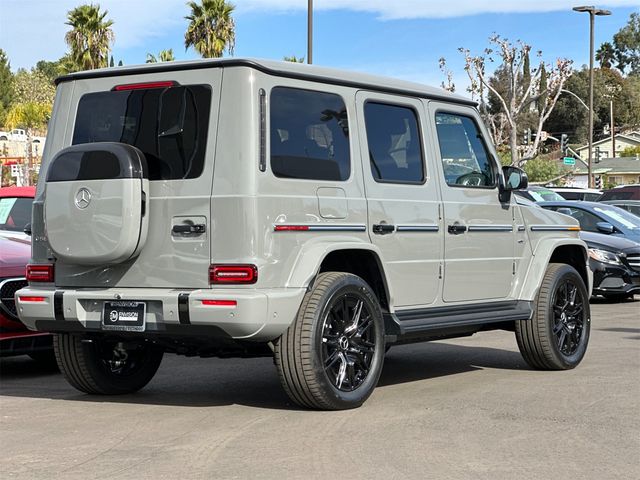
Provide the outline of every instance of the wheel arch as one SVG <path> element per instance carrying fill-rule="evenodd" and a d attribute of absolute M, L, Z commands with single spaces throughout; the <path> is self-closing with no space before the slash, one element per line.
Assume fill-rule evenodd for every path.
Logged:
<path fill-rule="evenodd" d="M 344 243 L 324 242 L 320 244 L 309 245 L 301 250 L 287 285 L 309 288 L 312 286 L 318 274 L 325 272 L 332 271 L 351 273 L 360 277 L 368 283 L 378 297 L 383 310 L 389 311 L 393 301 L 393 294 L 384 270 L 381 253 L 374 245 L 362 243 Z"/>
<path fill-rule="evenodd" d="M 584 282 L 589 294 L 591 294 L 593 279 L 593 275 L 588 265 L 587 245 L 581 240 L 576 238 L 574 239 L 551 239 L 541 242 L 534 253 L 532 261 L 524 279 L 522 289 L 519 298 L 525 300 L 534 300 L 545 273 L 547 266 L 551 263 L 560 263 L 567 264 L 573 267 L 577 270 Z"/>

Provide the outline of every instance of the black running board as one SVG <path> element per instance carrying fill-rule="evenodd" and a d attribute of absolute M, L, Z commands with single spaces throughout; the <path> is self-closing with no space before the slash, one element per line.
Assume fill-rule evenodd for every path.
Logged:
<path fill-rule="evenodd" d="M 502 301 L 477 304 L 438 307 L 421 309 L 403 310 L 389 314 L 385 314 L 385 323 L 386 333 L 390 341 L 402 341 L 404 337 L 426 337 L 441 338 L 467 335 L 481 329 L 486 325 L 531 319 L 533 312 L 533 303 L 528 301 Z"/>

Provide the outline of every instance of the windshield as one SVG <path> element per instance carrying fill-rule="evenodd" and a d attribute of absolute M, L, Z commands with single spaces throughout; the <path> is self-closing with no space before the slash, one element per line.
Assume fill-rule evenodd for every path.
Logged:
<path fill-rule="evenodd" d="M 7 231 L 22 232 L 27 224 L 31 222 L 31 209 L 33 200 L 32 198 L 10 197 L 0 198 L 0 230 Z"/>
<path fill-rule="evenodd" d="M 594 211 L 615 222 L 631 230 L 640 230 L 640 218 L 624 210 L 617 207 L 595 207 Z"/>
<path fill-rule="evenodd" d="M 553 191 L 549 190 L 529 190 L 528 193 L 533 197 L 536 202 L 549 201 L 564 201 L 565 199 L 557 193 Z"/>

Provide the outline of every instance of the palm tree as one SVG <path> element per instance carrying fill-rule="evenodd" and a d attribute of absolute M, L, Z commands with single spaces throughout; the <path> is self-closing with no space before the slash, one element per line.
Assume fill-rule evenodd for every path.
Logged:
<path fill-rule="evenodd" d="M 172 49 L 166 49 L 160 51 L 157 57 L 151 53 L 147 53 L 146 63 L 157 63 L 158 61 L 163 62 L 175 61 L 175 58 Z"/>
<path fill-rule="evenodd" d="M 113 20 L 105 20 L 108 11 L 100 12 L 100 5 L 88 5 L 84 4 L 68 12 L 66 24 L 73 28 L 65 34 L 65 40 L 71 50 L 70 55 L 74 62 L 83 69 L 91 69 L 107 67 L 110 47 L 115 38 L 112 28 Z"/>
<path fill-rule="evenodd" d="M 158 57 L 160 62 L 176 61 L 174 56 L 173 51 L 170 47 L 170 49 L 161 50 L 159 53 Z"/>
<path fill-rule="evenodd" d="M 604 42 L 598 49 L 595 55 L 596 60 L 600 63 L 600 67 L 604 69 L 610 69 L 615 59 L 615 50 L 613 46 L 610 42 Z"/>
<path fill-rule="evenodd" d="M 192 12 L 186 18 L 189 22 L 185 35 L 185 48 L 192 46 L 205 58 L 217 58 L 221 57 L 225 49 L 233 56 L 235 41 L 235 23 L 231 14 L 236 6 L 223 0 L 201 0 L 201 4 L 191 1 L 187 3 Z"/>

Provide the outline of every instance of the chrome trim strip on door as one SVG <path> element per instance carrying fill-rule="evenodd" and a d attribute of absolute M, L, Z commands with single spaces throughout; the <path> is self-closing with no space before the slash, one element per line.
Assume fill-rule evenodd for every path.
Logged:
<path fill-rule="evenodd" d="M 510 225 L 468 225 L 468 231 L 471 232 L 477 231 L 478 232 L 509 232 L 513 231 L 513 227 Z"/>
<path fill-rule="evenodd" d="M 434 224 L 426 224 L 424 225 L 400 225 L 396 226 L 396 232 L 439 232 L 439 226 Z"/>
<path fill-rule="evenodd" d="M 533 225 L 530 227 L 531 231 L 580 231 L 580 227 L 575 225 Z"/>

